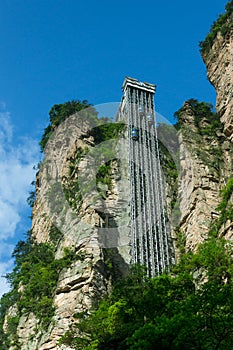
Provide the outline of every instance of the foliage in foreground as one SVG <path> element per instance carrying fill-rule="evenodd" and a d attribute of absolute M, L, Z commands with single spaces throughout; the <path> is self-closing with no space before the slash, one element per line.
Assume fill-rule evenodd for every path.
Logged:
<path fill-rule="evenodd" d="M 226 240 L 211 238 L 201 246 L 196 254 L 189 253 L 183 256 L 180 263 L 171 274 L 165 274 L 156 278 L 147 278 L 142 267 L 136 266 L 131 270 L 131 274 L 119 284 L 117 284 L 109 298 L 100 302 L 99 307 L 88 316 L 78 315 L 81 319 L 78 329 L 87 336 L 75 337 L 72 331 L 66 334 L 63 341 L 74 346 L 78 349 L 128 349 L 132 350 L 149 349 L 153 350 L 182 349 L 210 349 L 230 349 L 233 339 L 233 306 L 232 263 L 229 252 L 232 248 Z"/>
<path fill-rule="evenodd" d="M 75 251 L 65 249 L 63 258 L 55 259 L 55 248 L 60 238 L 61 234 L 55 227 L 51 227 L 51 237 L 53 244 L 45 243 L 37 243 L 33 241 L 29 234 L 26 240 L 19 241 L 15 248 L 13 255 L 15 262 L 14 270 L 6 276 L 11 286 L 11 290 L 2 297 L 0 303 L 0 349 L 8 349 L 11 344 L 17 345 L 17 337 L 16 330 L 21 316 L 30 314 L 32 312 L 36 317 L 42 328 L 46 328 L 51 321 L 54 311 L 53 298 L 59 275 L 62 269 L 71 265 L 74 260 L 82 260 L 83 256 L 77 255 Z M 14 316 L 7 316 L 7 331 L 3 331 L 3 326 L 5 317 L 8 313 L 10 307 L 14 307 L 16 311 Z"/>
<path fill-rule="evenodd" d="M 208 239 L 201 244 L 196 252 L 186 252 L 182 249 L 183 253 L 178 264 L 168 273 L 155 278 L 148 278 L 144 268 L 140 266 L 133 266 L 129 276 L 114 286 L 112 294 L 100 302 L 97 308 L 93 309 L 91 314 L 76 314 L 79 322 L 77 326 L 65 334 L 61 342 L 71 345 L 76 349 L 95 349 L 108 350 L 112 349 L 149 350 L 192 350 L 226 350 L 232 348 L 233 336 L 233 267 L 232 262 L 233 246 L 231 242 L 219 237 L 219 225 L 232 218 L 232 205 L 230 201 L 233 191 L 233 182 L 231 178 L 222 193 L 223 200 L 218 209 L 220 213 L 219 219 L 214 222 L 210 230 Z"/>

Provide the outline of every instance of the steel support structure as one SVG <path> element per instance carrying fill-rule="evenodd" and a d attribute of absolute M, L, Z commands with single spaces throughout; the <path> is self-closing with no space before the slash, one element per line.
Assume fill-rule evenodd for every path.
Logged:
<path fill-rule="evenodd" d="M 169 241 L 168 236 L 169 232 L 166 226 L 165 211 L 165 199 L 158 144 L 156 127 L 154 101 L 155 85 L 147 83 L 142 83 L 135 79 L 126 77 L 122 87 L 124 93 L 119 111 L 117 117 L 116 121 L 124 121 L 128 127 L 129 153 L 130 204 L 131 250 L 131 259 L 133 264 L 138 263 L 147 266 L 148 276 L 156 276 L 168 269 L 171 264 Z"/>

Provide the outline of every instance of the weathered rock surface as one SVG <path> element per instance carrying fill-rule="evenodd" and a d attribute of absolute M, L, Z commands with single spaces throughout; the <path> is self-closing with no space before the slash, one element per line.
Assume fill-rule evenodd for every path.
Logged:
<path fill-rule="evenodd" d="M 37 175 L 37 196 L 33 210 L 32 235 L 37 242 L 51 242 L 50 230 L 54 227 L 62 234 L 57 244 L 56 259 L 62 258 L 65 248 L 70 248 L 76 251 L 78 258 L 69 268 L 63 269 L 60 274 L 54 297 L 54 303 L 56 310 L 52 322 L 46 331 L 41 329 L 39 320 L 32 314 L 21 317 L 18 329 L 18 341 L 22 350 L 54 350 L 61 349 L 70 350 L 67 346 L 59 344 L 59 338 L 76 322 L 74 314 L 89 310 L 94 302 L 110 290 L 110 276 L 105 263 L 105 248 L 111 248 L 111 263 L 114 267 L 116 274 L 120 275 L 126 272 L 129 261 L 129 214 L 127 165 L 119 166 L 117 159 L 111 162 L 111 189 L 96 183 L 96 173 L 99 167 L 105 161 L 94 142 L 90 132 L 95 125 L 82 120 L 79 115 L 73 115 L 60 125 L 54 132 L 46 147 L 44 160 Z M 124 163 L 125 151 L 124 139 L 117 145 L 119 158 Z M 76 186 L 79 180 L 78 187 L 71 193 L 66 192 L 69 187 Z"/>
<path fill-rule="evenodd" d="M 123 162 L 119 168 L 119 160 L 114 160 L 111 165 L 111 189 L 102 184 L 93 184 L 97 169 L 94 161 L 90 156 L 96 145 L 89 131 L 95 126 L 76 115 L 70 117 L 56 129 L 46 148 L 44 161 L 37 176 L 37 198 L 33 210 L 32 234 L 37 242 L 51 242 L 50 229 L 55 226 L 62 234 L 57 244 L 56 258 L 61 258 L 66 247 L 74 249 L 77 255 L 82 256 L 67 268 L 61 271 L 54 297 L 55 313 L 53 320 L 47 330 L 41 329 L 39 322 L 33 313 L 21 316 L 17 330 L 20 349 L 25 350 L 72 350 L 69 346 L 59 345 L 59 339 L 76 321 L 73 314 L 90 309 L 95 299 L 109 292 L 111 284 L 111 277 L 106 266 L 104 248 L 111 248 L 111 256 L 114 269 L 119 275 L 126 271 L 130 259 L 129 240 L 129 193 L 127 160 L 124 165 L 127 144 L 122 141 L 118 144 L 119 159 Z M 179 176 L 180 230 L 185 233 L 187 249 L 195 250 L 200 241 L 206 238 L 211 220 L 219 215 L 216 209 L 220 201 L 220 191 L 226 183 L 232 172 L 233 105 L 233 38 L 231 34 L 224 39 L 218 35 L 211 50 L 204 58 L 211 83 L 215 86 L 217 94 L 217 108 L 224 126 L 224 133 L 219 132 L 214 136 L 200 136 L 194 122 L 194 116 L 190 107 L 187 103 L 182 116 L 185 126 L 179 134 L 180 162 L 181 167 Z M 233 238 L 233 222 L 226 222 L 220 233 L 227 238 Z M 66 191 L 66 186 L 71 184 L 77 189 L 72 195 Z M 16 311 L 13 307 L 8 314 L 10 318 Z M 96 165 L 99 166 L 104 159 L 99 159 Z M 75 204 L 80 195 L 79 205 Z M 7 328 L 7 318 L 3 327 Z M 79 178 L 79 187 L 75 187 Z M 79 161 L 75 163 L 79 153 Z M 16 348 L 12 345 L 11 350 Z"/>
<path fill-rule="evenodd" d="M 216 104 L 216 108 L 221 118 L 221 120 L 224 126 L 224 132 L 232 141 L 233 135 L 233 68 L 233 31 L 231 31 L 223 38 L 219 31 L 211 49 L 208 53 L 203 54 L 203 58 L 206 65 L 207 69 L 208 78 L 215 88 L 217 95 Z"/>
<path fill-rule="evenodd" d="M 224 135 L 218 131 L 215 138 L 201 137 L 195 129 L 191 108 L 187 105 L 183 117 L 186 127 L 180 135 L 180 140 L 181 169 L 179 190 L 180 194 L 181 226 L 181 230 L 185 232 L 187 249 L 195 249 L 200 241 L 204 239 L 208 230 L 211 220 L 217 218 L 219 214 L 216 209 L 221 199 L 220 191 L 226 184 L 228 179 L 232 176 L 233 164 L 232 160 L 233 156 L 233 149 L 232 145 L 233 135 L 233 30 L 223 38 L 219 32 L 210 51 L 203 54 L 203 59 L 206 65 L 208 78 L 215 88 L 217 93 L 216 108 L 222 122 Z M 228 238 L 232 238 L 232 222 L 227 222 L 221 230 L 221 234 Z"/>
<path fill-rule="evenodd" d="M 185 233 L 186 239 L 186 246 L 188 250 L 195 250 L 198 244 L 205 238 L 213 219 L 217 218 L 219 214 L 216 209 L 221 200 L 221 190 L 231 176 L 232 172 L 232 163 L 233 149 L 231 143 L 224 134 L 219 131 L 215 135 L 209 136 L 205 135 L 201 136 L 194 122 L 194 115 L 190 106 L 187 102 L 183 108 L 183 113 L 181 117 L 185 123 L 181 130 L 179 135 L 180 143 L 180 166 L 179 185 L 180 207 L 180 230 Z"/>

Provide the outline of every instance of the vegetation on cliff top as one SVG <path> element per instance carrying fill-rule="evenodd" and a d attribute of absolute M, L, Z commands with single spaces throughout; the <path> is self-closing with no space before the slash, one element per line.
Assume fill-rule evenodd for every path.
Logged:
<path fill-rule="evenodd" d="M 185 252 L 185 247 L 181 247 L 182 254 L 180 260 L 171 273 L 165 274 L 155 278 L 148 278 L 143 267 L 134 265 L 129 275 L 114 286 L 112 294 L 100 302 L 97 308 L 92 310 L 91 314 L 83 313 L 75 315 L 80 322 L 76 325 L 83 336 L 77 336 L 75 327 L 65 334 L 61 341 L 79 350 L 84 349 L 89 350 L 93 349 L 146 350 L 183 350 L 224 350 L 232 348 L 233 336 L 232 328 L 233 320 L 233 268 L 232 259 L 233 247 L 232 243 L 224 238 L 220 238 L 210 230 L 209 238 L 201 244 L 196 252 Z M 232 208 L 230 201 L 233 192 L 233 182 L 231 178 L 222 193 L 223 199 L 219 209 L 221 218 L 228 205 Z M 214 222 L 213 227 L 217 227 Z"/>
<path fill-rule="evenodd" d="M 73 114 L 87 108 L 91 108 L 92 105 L 87 102 L 89 101 L 85 100 L 81 101 L 77 100 L 73 100 L 60 104 L 56 104 L 49 110 L 50 121 L 49 125 L 44 129 L 44 132 L 42 138 L 40 142 L 41 150 L 43 151 L 45 147 L 55 128 L 60 124 L 67 118 Z M 92 110 L 93 115 L 97 116 L 97 113 L 93 107 Z"/>
<path fill-rule="evenodd" d="M 221 14 L 211 27 L 210 30 L 209 34 L 206 36 L 205 40 L 200 42 L 199 44 L 201 53 L 207 53 L 211 48 L 216 37 L 218 32 L 220 32 L 223 37 L 233 28 L 233 0 L 231 0 L 226 4 L 225 8 L 226 12 L 223 14 Z"/>
<path fill-rule="evenodd" d="M 78 117 L 84 118 L 88 118 L 91 120 L 96 122 L 94 127 L 90 130 L 90 135 L 94 136 L 96 143 L 102 142 L 109 139 L 116 137 L 117 132 L 120 123 L 116 124 L 112 122 L 111 118 L 105 117 L 98 118 L 98 113 L 94 107 L 86 100 L 81 101 L 77 100 L 73 100 L 60 104 L 56 104 L 49 110 L 50 121 L 49 125 L 45 128 L 40 142 L 41 150 L 43 151 L 48 141 L 52 135 L 55 129 L 65 120 L 70 116 L 85 109 L 88 109 L 88 116 L 84 114 L 80 113 Z"/>
<path fill-rule="evenodd" d="M 192 98 L 187 100 L 185 104 L 177 111 L 173 114 L 177 119 L 176 128 L 179 129 L 184 126 L 184 122 L 182 116 L 188 106 L 190 107 L 193 113 L 194 119 L 194 123 L 197 128 L 200 135 L 204 135 L 211 136 L 215 135 L 216 130 L 222 130 L 222 125 L 218 114 L 213 110 L 213 104 L 205 102 L 200 102 L 197 100 Z"/>
<path fill-rule="evenodd" d="M 219 115 L 213 109 L 212 104 L 204 102 L 199 102 L 195 99 L 189 99 L 175 114 L 177 120 L 176 129 L 182 129 L 182 135 L 192 155 L 196 156 L 210 169 L 208 170 L 219 180 L 222 174 L 223 156 L 222 141 L 220 136 L 223 128 Z"/>

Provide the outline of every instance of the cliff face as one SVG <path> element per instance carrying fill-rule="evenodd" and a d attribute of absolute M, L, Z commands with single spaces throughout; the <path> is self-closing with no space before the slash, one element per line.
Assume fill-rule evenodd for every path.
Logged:
<path fill-rule="evenodd" d="M 62 345 L 58 345 L 59 339 L 75 322 L 74 315 L 90 309 L 94 302 L 108 293 L 111 287 L 111 279 L 126 273 L 129 260 L 129 251 L 127 230 L 122 232 L 117 227 L 125 227 L 129 221 L 128 189 L 125 185 L 125 178 L 127 174 L 127 168 L 119 167 L 118 160 L 111 160 L 108 169 L 108 175 L 111 186 L 107 186 L 101 182 L 96 183 L 97 169 L 107 163 L 103 153 L 111 148 L 107 141 L 100 143 L 100 150 L 92 134 L 96 127 L 95 123 L 87 122 L 78 114 L 70 117 L 57 128 L 46 147 L 44 160 L 37 175 L 37 192 L 36 201 L 33 208 L 32 235 L 37 243 L 45 242 L 56 244 L 55 258 L 60 259 L 64 254 L 64 250 L 69 249 L 75 253 L 73 261 L 68 268 L 64 268 L 60 273 L 54 297 L 55 314 L 51 323 L 47 330 L 41 329 L 38 321 L 32 313 L 27 316 L 21 317 L 18 329 L 18 341 L 21 350 L 46 349 L 70 349 Z M 121 159 L 122 143 L 118 142 L 118 154 Z M 106 238 L 106 231 L 112 236 Z M 54 242 L 54 232 L 56 232 L 56 238 Z M 122 214 L 122 207 L 126 207 Z M 114 273 L 110 272 L 114 269 Z"/>
<path fill-rule="evenodd" d="M 222 131 L 218 130 L 210 135 L 205 132 L 201 135 L 194 121 L 195 117 L 192 108 L 188 103 L 184 104 L 181 119 L 184 123 L 182 129 L 179 133 L 180 145 L 180 175 L 179 179 L 180 211 L 180 230 L 185 233 L 187 249 L 195 249 L 200 241 L 205 238 L 211 222 L 220 215 L 216 209 L 221 200 L 221 191 L 226 184 L 228 179 L 232 176 L 233 160 L 233 148 L 232 144 L 233 132 L 233 31 L 229 30 L 223 37 L 219 31 L 210 49 L 202 51 L 202 56 L 207 69 L 207 73 L 209 80 L 215 88 L 217 96 L 216 101 L 216 110 L 220 118 L 223 127 Z M 232 224 L 229 220 L 220 230 L 220 234 L 228 238 L 232 239 Z M 203 118 L 201 128 L 205 130 L 208 127 L 209 121 Z"/>
<path fill-rule="evenodd" d="M 195 250 L 198 244 L 207 237 L 211 222 L 220 215 L 216 209 L 221 200 L 221 190 L 226 184 L 232 173 L 232 166 L 233 148 L 231 143 L 221 130 L 217 130 L 210 133 L 203 133 L 209 126 L 209 121 L 204 119 L 201 122 L 201 128 L 203 134 L 200 134 L 200 129 L 194 124 L 195 116 L 192 108 L 189 103 L 185 103 L 180 118 L 183 122 L 183 126 L 179 132 L 180 146 L 180 165 L 179 186 L 180 208 L 180 220 L 179 229 L 185 234 L 186 240 L 186 248 L 189 250 Z"/>
<path fill-rule="evenodd" d="M 218 35 L 217 35 L 211 48 L 208 52 L 203 53 L 203 59 L 205 63 L 207 68 L 207 72 L 209 80 L 213 85 L 215 87 L 217 95 L 216 104 L 216 108 L 220 116 L 222 122 L 224 126 L 224 133 L 231 141 L 233 137 L 233 97 L 232 93 L 233 79 L 233 31 L 231 30 L 223 37 L 219 31 Z"/>
<path fill-rule="evenodd" d="M 45 158 L 37 175 L 36 184 L 37 197 L 33 210 L 32 235 L 37 243 L 48 242 L 54 244 L 56 260 L 62 258 L 66 248 L 73 252 L 73 261 L 60 272 L 54 296 L 55 314 L 49 326 L 45 329 L 40 327 L 40 322 L 33 313 L 21 316 L 17 328 L 17 344 L 21 350 L 45 350 L 72 349 L 59 343 L 60 337 L 76 323 L 74 315 L 90 309 L 94 302 L 110 290 L 112 279 L 120 276 L 127 271 L 130 258 L 129 235 L 129 189 L 127 160 L 125 156 L 128 145 L 123 136 L 114 146 L 118 153 L 113 157 L 108 140 L 97 140 L 95 129 L 97 125 L 78 115 L 72 115 L 56 129 L 45 150 Z M 195 122 L 195 113 L 190 103 L 184 103 L 180 117 L 183 125 L 178 134 L 180 157 L 180 166 L 178 182 L 178 191 L 180 210 L 179 220 L 174 223 L 186 235 L 186 249 L 195 250 L 199 242 L 206 238 L 211 221 L 220 214 L 215 210 L 220 202 L 220 191 L 226 184 L 232 173 L 233 103 L 232 93 L 233 89 L 233 36 L 229 34 L 224 38 L 218 35 L 210 51 L 204 55 L 209 79 L 216 89 L 217 95 L 216 107 L 223 124 L 223 132 L 220 128 L 211 133 L 205 132 L 211 123 L 203 117 L 198 127 Z M 220 233 L 232 239 L 232 222 L 227 222 Z M 14 307 L 9 309 L 4 326 L 7 331 L 7 319 L 18 313 Z M 18 349 L 13 343 L 9 350 Z M 169 214 L 174 210 L 169 209 Z"/>

